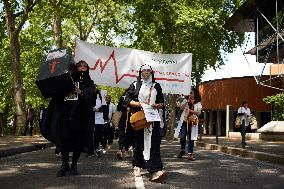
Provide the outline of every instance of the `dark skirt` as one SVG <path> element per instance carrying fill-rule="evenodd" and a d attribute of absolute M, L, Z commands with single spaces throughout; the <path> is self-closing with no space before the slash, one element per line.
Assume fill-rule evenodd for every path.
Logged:
<path fill-rule="evenodd" d="M 160 123 L 155 121 L 154 126 L 152 131 L 151 142 L 150 159 L 147 161 L 145 161 L 143 156 L 144 142 L 144 129 L 138 131 L 134 131 L 134 137 L 135 143 L 133 153 L 133 167 L 138 166 L 136 167 L 144 168 L 146 167 L 148 172 L 151 173 L 155 173 L 155 172 L 163 170 L 163 165 L 160 154 L 160 146 L 161 142 L 160 131 Z"/>

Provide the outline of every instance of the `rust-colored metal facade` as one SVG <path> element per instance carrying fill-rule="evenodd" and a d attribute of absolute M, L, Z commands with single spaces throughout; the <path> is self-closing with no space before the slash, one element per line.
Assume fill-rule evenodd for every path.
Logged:
<path fill-rule="evenodd" d="M 199 88 L 202 99 L 203 110 L 225 110 L 227 105 L 232 105 L 236 109 L 241 106 L 244 100 L 248 101 L 250 109 L 256 111 L 270 111 L 272 106 L 267 105 L 263 102 L 263 98 L 280 93 L 281 91 L 267 87 L 262 86 L 257 84 L 253 76 L 247 76 L 243 77 L 220 79 L 214 80 L 201 83 Z"/>

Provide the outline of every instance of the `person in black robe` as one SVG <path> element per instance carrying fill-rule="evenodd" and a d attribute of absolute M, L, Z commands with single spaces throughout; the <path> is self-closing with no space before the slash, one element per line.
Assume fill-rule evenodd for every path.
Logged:
<path fill-rule="evenodd" d="M 117 111 L 121 111 L 122 112 L 121 117 L 119 121 L 118 127 L 119 131 L 119 138 L 118 142 L 119 144 L 119 148 L 116 154 L 116 155 L 118 159 L 122 159 L 123 157 L 127 158 L 131 157 L 128 152 L 130 147 L 133 146 L 134 142 L 133 135 L 133 130 L 129 123 L 130 113 L 131 112 L 127 111 L 127 105 L 125 104 L 126 92 L 120 97 L 117 107 Z"/>
<path fill-rule="evenodd" d="M 72 175 L 78 175 L 77 167 L 77 163 L 80 157 L 81 152 L 89 152 L 89 150 L 84 148 L 84 147 L 88 148 L 88 141 L 85 139 L 92 139 L 92 134 L 94 133 L 89 132 L 92 124 L 93 117 L 94 95 L 96 88 L 94 83 L 89 76 L 89 67 L 87 63 L 82 60 L 75 64 L 71 70 L 71 75 L 74 82 L 74 89 L 73 93 L 76 98 L 71 98 L 70 95 L 62 94 L 63 95 L 54 96 L 51 100 L 44 116 L 40 127 L 42 136 L 60 147 L 61 152 L 62 164 L 60 169 L 57 173 L 58 178 L 64 176 L 68 173 Z M 69 152 L 73 152 L 71 168 L 69 166 Z"/>

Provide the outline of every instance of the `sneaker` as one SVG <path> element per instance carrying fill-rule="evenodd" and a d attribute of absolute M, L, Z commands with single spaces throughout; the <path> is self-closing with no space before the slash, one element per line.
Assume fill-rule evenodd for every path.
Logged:
<path fill-rule="evenodd" d="M 103 149 L 102 152 L 104 154 L 107 152 L 106 149 Z"/>
<path fill-rule="evenodd" d="M 163 171 L 158 171 L 154 173 L 151 178 L 150 181 L 154 182 L 158 182 L 163 180 L 167 177 L 167 173 Z"/>
<path fill-rule="evenodd" d="M 188 159 L 188 160 L 193 161 L 195 161 L 196 160 L 192 154 L 189 154 Z"/>
<path fill-rule="evenodd" d="M 122 159 L 123 155 L 121 150 L 119 150 L 118 152 L 117 150 L 116 156 L 118 159 Z"/>
<path fill-rule="evenodd" d="M 60 169 L 57 173 L 57 176 L 60 177 L 66 176 L 66 174 L 70 172 L 70 169 L 69 164 L 62 164 Z"/>
<path fill-rule="evenodd" d="M 61 152 L 59 152 L 57 153 L 54 154 L 58 157 L 61 157 Z"/>
<path fill-rule="evenodd" d="M 242 148 L 245 148 L 247 144 L 246 142 L 241 142 Z"/>
<path fill-rule="evenodd" d="M 178 158 L 182 158 L 183 155 L 185 155 L 185 151 L 183 150 L 181 150 L 177 156 Z"/>
<path fill-rule="evenodd" d="M 140 177 L 141 175 L 141 168 L 135 166 L 133 169 L 134 169 L 134 176 L 136 177 Z"/>
<path fill-rule="evenodd" d="M 102 155 L 102 154 L 101 150 L 95 150 L 97 157 L 101 157 Z"/>
<path fill-rule="evenodd" d="M 125 151 L 124 154 L 125 159 L 126 158 L 130 158 L 131 157 L 128 152 L 129 151 Z"/>

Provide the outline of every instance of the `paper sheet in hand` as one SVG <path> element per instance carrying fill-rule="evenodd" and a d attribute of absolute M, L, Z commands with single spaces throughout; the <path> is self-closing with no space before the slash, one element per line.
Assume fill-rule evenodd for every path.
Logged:
<path fill-rule="evenodd" d="M 69 100 L 78 100 L 78 93 L 76 92 L 72 92 L 66 95 L 64 100 L 66 101 Z M 74 83 L 77 88 L 79 88 L 79 82 L 76 82 Z"/>
<path fill-rule="evenodd" d="M 157 109 L 153 109 L 153 107 L 152 106 L 147 104 L 141 103 L 141 105 L 144 111 L 145 117 L 147 121 L 148 122 L 161 121 L 161 118 Z"/>

